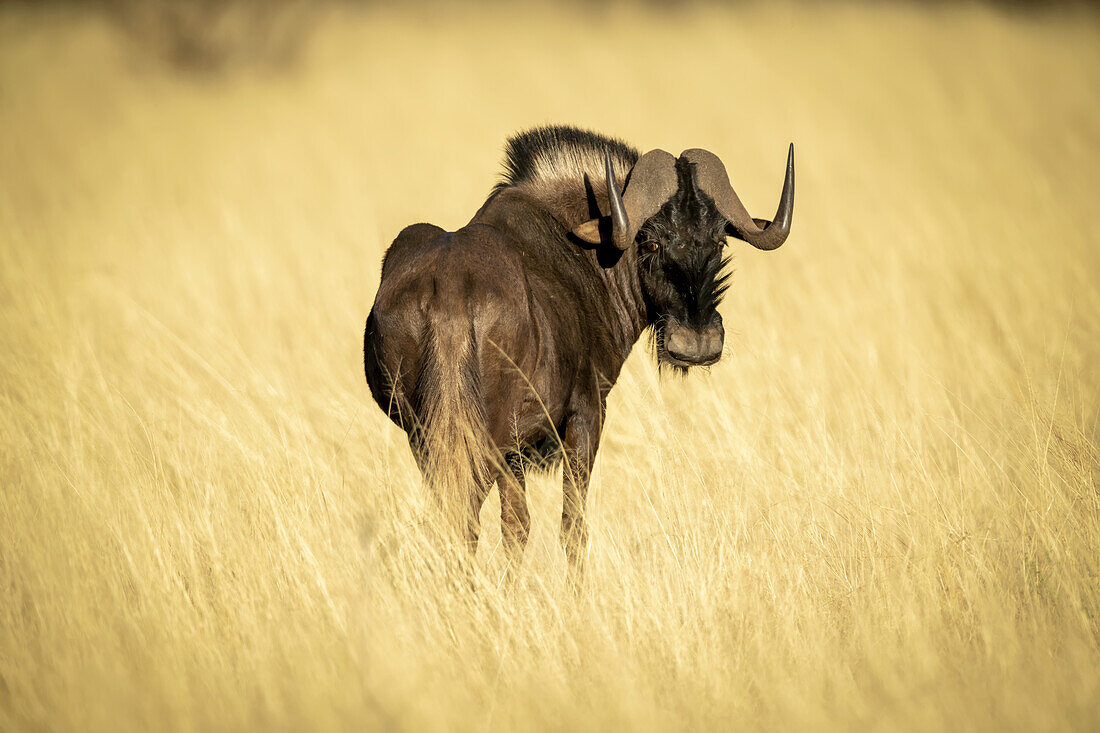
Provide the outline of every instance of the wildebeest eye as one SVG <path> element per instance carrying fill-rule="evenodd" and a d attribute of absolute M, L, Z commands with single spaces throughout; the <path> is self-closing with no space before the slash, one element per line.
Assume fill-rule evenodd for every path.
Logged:
<path fill-rule="evenodd" d="M 657 241 L 653 240 L 648 240 L 643 242 L 641 246 L 644 251 L 649 252 L 656 252 L 659 248 L 661 244 Z"/>

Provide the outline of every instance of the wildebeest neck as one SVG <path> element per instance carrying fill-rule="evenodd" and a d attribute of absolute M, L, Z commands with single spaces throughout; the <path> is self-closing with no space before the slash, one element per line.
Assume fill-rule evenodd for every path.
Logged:
<path fill-rule="evenodd" d="M 618 351 L 619 363 L 613 366 L 616 373 L 647 326 L 647 313 L 638 272 L 635 249 L 620 252 L 607 245 L 590 245 L 570 235 L 568 225 L 552 214 L 541 200 L 521 188 L 505 188 L 494 193 L 469 223 L 491 226 L 504 234 L 524 259 L 529 277 L 556 283 L 562 290 L 562 296 L 577 300 L 586 316 L 604 327 Z"/>

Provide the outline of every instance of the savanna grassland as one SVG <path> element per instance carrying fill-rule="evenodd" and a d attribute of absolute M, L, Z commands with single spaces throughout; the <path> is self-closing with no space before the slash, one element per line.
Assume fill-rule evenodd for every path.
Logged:
<path fill-rule="evenodd" d="M 177 68 L 89 9 L 5 5 L 0 19 L 0 730 L 333 730 L 1096 730 L 1100 725 L 1100 234 L 1100 20 L 1088 11 L 1010 13 L 980 6 L 767 5 L 655 8 L 334 9 L 315 19 L 299 53 L 285 63 L 231 63 L 218 70 Z M 718 366 L 683 379 L 660 377 L 643 342 L 614 390 L 590 499 L 589 585 L 576 597 L 565 588 L 558 475 L 529 482 L 534 534 L 515 590 L 497 587 L 503 566 L 495 493 L 486 505 L 476 587 L 452 580 L 420 526 L 429 506 L 403 436 L 371 402 L 361 371 L 361 332 L 387 244 L 405 223 L 428 220 L 453 230 L 467 221 L 494 182 L 506 135 L 539 122 L 570 122 L 622 136 L 644 149 L 704 146 L 721 155 L 741 196 L 757 217 L 775 210 L 787 141 L 796 141 L 798 188 L 792 237 L 772 254 L 734 242 L 734 284 L 723 306 L 727 354 Z"/>

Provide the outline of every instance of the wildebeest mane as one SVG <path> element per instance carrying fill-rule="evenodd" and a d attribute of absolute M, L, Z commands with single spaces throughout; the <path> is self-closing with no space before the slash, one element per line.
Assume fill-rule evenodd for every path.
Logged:
<path fill-rule="evenodd" d="M 594 180 L 603 180 L 604 150 L 609 150 L 613 161 L 622 180 L 638 159 L 639 153 L 634 147 L 619 139 L 567 125 L 552 125 L 537 127 L 514 135 L 506 142 L 502 179 L 495 185 L 495 190 L 516 186 L 557 182 L 573 182 L 581 186 L 586 173 Z"/>
<path fill-rule="evenodd" d="M 625 182 L 640 154 L 635 148 L 621 140 L 571 126 L 553 125 L 534 128 L 514 135 L 506 142 L 502 176 L 489 195 L 490 200 L 507 191 L 514 190 L 534 199 L 564 227 L 570 229 L 591 217 L 607 211 L 604 157 L 605 148 L 609 152 L 620 186 Z"/>

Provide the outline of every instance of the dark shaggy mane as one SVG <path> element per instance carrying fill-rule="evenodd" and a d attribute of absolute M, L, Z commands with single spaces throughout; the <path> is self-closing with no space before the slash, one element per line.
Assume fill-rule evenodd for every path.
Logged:
<path fill-rule="evenodd" d="M 609 150 L 620 176 L 631 169 L 640 155 L 635 148 L 622 140 L 572 126 L 562 125 L 550 125 L 533 128 L 510 137 L 506 143 L 502 177 L 494 188 L 494 192 L 528 183 L 537 184 L 559 180 L 581 181 L 586 173 L 603 179 L 603 158 L 605 148 Z"/>

